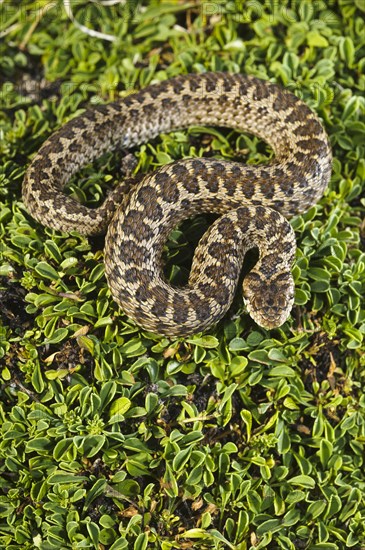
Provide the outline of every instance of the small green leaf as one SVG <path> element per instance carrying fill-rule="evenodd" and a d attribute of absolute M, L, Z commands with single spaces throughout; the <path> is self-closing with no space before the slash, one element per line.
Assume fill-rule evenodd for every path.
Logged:
<path fill-rule="evenodd" d="M 190 457 L 192 451 L 192 447 L 187 447 L 187 448 L 178 452 L 173 461 L 172 465 L 173 471 L 177 472 L 183 469 L 185 465 L 188 461 Z"/>
<path fill-rule="evenodd" d="M 261 536 L 265 533 L 270 532 L 270 533 L 274 533 L 280 530 L 281 528 L 281 520 L 279 519 L 272 519 L 264 522 L 258 526 L 256 531 L 259 536 Z"/>
<path fill-rule="evenodd" d="M 56 270 L 46 262 L 42 261 L 40 261 L 34 268 L 37 273 L 43 277 L 44 277 L 53 281 L 59 280 L 61 278 L 60 277 Z"/>
<path fill-rule="evenodd" d="M 324 439 L 321 439 L 320 446 L 319 454 L 322 466 L 325 468 L 328 463 L 329 459 L 332 457 L 333 453 L 333 445 L 328 441 Z"/>
<path fill-rule="evenodd" d="M 317 32 L 315 31 L 309 31 L 307 34 L 307 41 L 309 46 L 319 47 L 321 48 L 325 48 L 328 46 L 328 42 L 326 38 Z"/>
<path fill-rule="evenodd" d="M 58 471 L 54 472 L 47 480 L 50 485 L 59 484 L 82 484 L 89 479 L 87 478 L 89 477 L 77 475 L 73 475 L 66 472 L 64 472 L 58 470 Z"/>
<path fill-rule="evenodd" d="M 349 36 L 345 36 L 347 37 L 342 38 L 339 45 L 340 57 L 343 61 L 345 61 L 348 67 L 352 67 L 353 65 L 355 54 L 355 48 L 352 40 Z"/>
<path fill-rule="evenodd" d="M 320 516 L 326 508 L 327 504 L 325 500 L 319 500 L 311 503 L 308 507 L 307 513 L 314 519 Z"/>
<path fill-rule="evenodd" d="M 131 406 L 131 402 L 128 398 L 124 397 L 123 397 L 116 399 L 111 405 L 109 413 L 110 417 L 111 417 L 117 414 L 122 415 L 123 415 L 128 411 Z"/>
<path fill-rule="evenodd" d="M 297 485 L 301 487 L 313 489 L 315 487 L 315 483 L 314 479 L 306 475 L 300 475 L 292 478 L 288 480 L 289 483 L 293 485 Z"/>
<path fill-rule="evenodd" d="M 25 448 L 25 452 L 30 452 L 35 451 L 40 452 L 48 450 L 51 444 L 51 441 L 46 437 L 40 437 L 31 440 L 27 442 Z"/>
<path fill-rule="evenodd" d="M 210 336 L 204 336 L 202 337 L 196 337 L 188 339 L 186 339 L 186 342 L 200 346 L 207 349 L 210 349 L 218 347 L 219 343 L 218 339 L 216 337 Z"/>
<path fill-rule="evenodd" d="M 54 331 L 51 337 L 47 338 L 46 341 L 47 344 L 55 344 L 60 342 L 65 339 L 68 335 L 68 329 L 64 328 L 59 328 Z"/>

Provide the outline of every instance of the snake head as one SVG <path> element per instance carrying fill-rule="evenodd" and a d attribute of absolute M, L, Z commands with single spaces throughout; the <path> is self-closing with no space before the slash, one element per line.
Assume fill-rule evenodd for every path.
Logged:
<path fill-rule="evenodd" d="M 290 269 L 281 271 L 267 278 L 258 270 L 254 269 L 246 276 L 243 282 L 243 295 L 248 312 L 252 319 L 260 326 L 266 329 L 272 329 L 280 326 L 286 321 L 290 314 L 294 300 L 294 281 Z"/>

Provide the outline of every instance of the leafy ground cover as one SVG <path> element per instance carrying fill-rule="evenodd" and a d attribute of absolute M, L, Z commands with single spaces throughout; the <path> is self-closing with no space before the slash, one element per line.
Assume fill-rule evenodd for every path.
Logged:
<path fill-rule="evenodd" d="M 0 547 L 10 549 L 161 549 L 284 549 L 329 550 L 365 547 L 365 457 L 364 264 L 364 120 L 364 0 L 165 2 L 71 2 L 76 21 L 107 36 L 92 36 L 78 27 L 60 1 L 19 2 L 14 0 L 0 5 L 1 128 L 0 297 L 1 306 Z M 31 157 L 52 131 L 93 103 L 111 101 L 153 82 L 182 73 L 207 70 L 242 72 L 281 83 L 303 98 L 323 119 L 334 150 L 333 175 L 329 189 L 320 203 L 292 221 L 299 244 L 294 274 L 297 298 L 291 318 L 282 328 L 268 332 L 254 325 L 244 310 L 239 295 L 230 312 L 214 331 L 185 339 L 170 340 L 140 330 L 112 303 L 103 272 L 103 240 L 50 231 L 32 220 L 21 203 L 21 181 Z M 271 157 L 271 150 L 256 138 L 214 128 L 194 128 L 161 137 L 133 151 L 138 174 L 185 156 L 215 155 L 255 164 Z M 123 154 L 110 153 L 83 171 L 69 185 L 69 191 L 92 206 L 101 202 L 108 187 L 124 174 Z M 201 216 L 175 229 L 166 248 L 166 275 L 177 284 L 185 280 L 194 247 L 210 220 Z"/>

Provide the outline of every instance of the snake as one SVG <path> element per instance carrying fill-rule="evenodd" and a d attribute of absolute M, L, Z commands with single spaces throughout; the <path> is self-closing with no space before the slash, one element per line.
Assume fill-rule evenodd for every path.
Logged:
<path fill-rule="evenodd" d="M 296 251 L 296 241 L 290 218 L 303 213 L 320 199 L 329 183 L 332 157 L 328 136 L 317 114 L 301 99 L 280 85 L 248 75 L 219 72 L 180 75 L 148 86 L 117 101 L 90 107 L 64 124 L 45 141 L 26 170 L 22 188 L 23 201 L 30 215 L 45 226 L 64 232 L 76 231 L 88 237 L 106 233 L 104 253 L 105 275 L 113 298 L 127 316 L 145 331 L 169 337 L 185 337 L 205 331 L 218 323 L 229 309 L 240 284 L 246 310 L 256 324 L 268 330 L 280 327 L 289 318 L 294 302 L 295 287 L 292 272 Z M 160 134 L 202 125 L 224 127 L 254 135 L 266 142 L 273 149 L 273 158 L 258 165 L 213 157 L 182 158 L 147 173 L 132 186 L 132 178 L 126 178 L 111 190 L 101 206 L 92 209 L 67 194 L 64 188 L 74 174 L 108 151 L 128 149 L 150 141 Z M 184 220 L 205 213 L 215 214 L 215 220 L 201 238 L 195 251 L 187 284 L 179 287 L 169 282 L 163 271 L 163 251 L 171 231 Z M 259 250 L 257 262 L 240 283 L 245 254 L 252 248 Z"/>

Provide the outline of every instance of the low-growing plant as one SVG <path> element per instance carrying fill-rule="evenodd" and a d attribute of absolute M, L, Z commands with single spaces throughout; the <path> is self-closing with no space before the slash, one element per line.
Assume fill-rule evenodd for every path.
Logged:
<path fill-rule="evenodd" d="M 0 318 L 0 547 L 11 550 L 128 549 L 335 550 L 365 548 L 365 404 L 364 335 L 365 331 L 364 182 L 364 7 L 361 0 L 205 2 L 13 2 L 0 5 L 1 128 L 0 209 Z M 329 187 L 317 205 L 291 221 L 299 245 L 295 265 L 295 306 L 289 320 L 280 328 L 268 332 L 252 323 L 239 298 L 214 330 L 183 339 L 168 339 L 139 329 L 113 302 L 105 280 L 103 262 L 103 238 L 84 238 L 76 232 L 64 234 L 42 227 L 29 216 L 21 201 L 21 182 L 30 159 L 54 130 L 89 105 L 118 99 L 142 87 L 182 73 L 208 70 L 239 72 L 278 82 L 303 99 L 322 119 L 334 149 L 333 173 Z M 219 128 L 196 127 L 166 135 L 132 150 L 134 173 L 140 175 L 181 157 L 214 156 L 255 164 L 269 160 L 273 153 L 260 139 Z M 125 174 L 124 152 L 111 152 L 78 173 L 70 182 L 67 191 L 91 207 L 101 203 L 109 188 Z M 184 284 L 196 243 L 211 221 L 209 216 L 199 216 L 174 229 L 164 250 L 166 277 L 174 284 Z"/>

